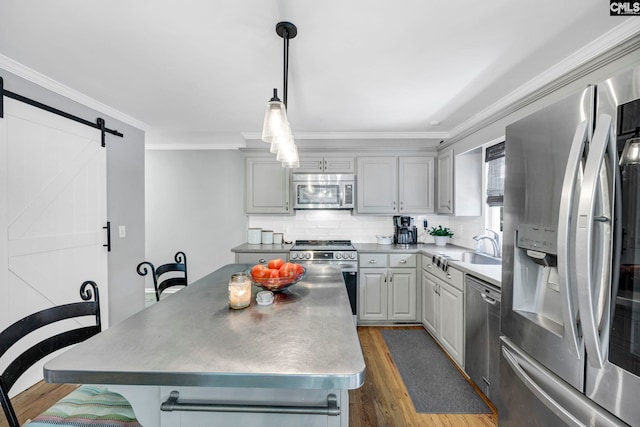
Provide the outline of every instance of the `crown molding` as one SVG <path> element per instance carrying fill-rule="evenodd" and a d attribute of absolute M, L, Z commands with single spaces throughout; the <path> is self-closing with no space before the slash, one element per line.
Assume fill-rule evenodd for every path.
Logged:
<path fill-rule="evenodd" d="M 0 54 L 0 68 L 17 76 L 60 95 L 79 103 L 87 107 L 108 115 L 113 118 L 123 122 L 144 131 L 148 131 L 151 126 L 79 92 L 22 64 L 10 58 Z"/>
<path fill-rule="evenodd" d="M 409 132 L 294 132 L 294 138 L 297 140 L 330 140 L 334 139 L 345 140 L 352 140 L 399 139 L 446 139 L 450 137 L 449 132 L 407 131 Z M 245 140 L 260 140 L 262 135 L 257 132 L 242 132 L 241 134 Z"/>
<path fill-rule="evenodd" d="M 539 75 L 456 127 L 450 133 L 450 139 L 443 143 L 440 148 L 444 148 L 472 134 L 482 128 L 536 101 L 561 87 L 566 85 L 638 48 L 640 44 L 640 27 L 636 18 L 631 18 L 593 41 Z"/>
<path fill-rule="evenodd" d="M 145 150 L 150 151 L 192 150 L 237 150 L 243 148 L 245 148 L 245 144 L 182 144 L 179 143 L 175 144 L 145 144 Z"/>

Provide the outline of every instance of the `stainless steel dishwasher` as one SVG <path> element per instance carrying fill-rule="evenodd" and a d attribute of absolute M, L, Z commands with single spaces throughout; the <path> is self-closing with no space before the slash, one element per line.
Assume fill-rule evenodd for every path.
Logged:
<path fill-rule="evenodd" d="M 500 306 L 501 292 L 498 287 L 481 281 L 471 276 L 466 276 L 465 282 L 466 286 L 465 299 L 465 371 L 487 397 L 499 408 L 498 375 L 498 367 L 500 359 Z"/>

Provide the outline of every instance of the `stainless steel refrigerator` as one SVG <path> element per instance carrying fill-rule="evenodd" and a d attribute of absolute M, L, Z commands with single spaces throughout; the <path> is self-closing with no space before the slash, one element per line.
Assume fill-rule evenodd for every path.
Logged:
<path fill-rule="evenodd" d="M 589 86 L 510 125 L 506 128 L 503 266 L 499 387 L 503 402 L 499 408 L 499 426 L 579 426 L 640 425 L 640 228 L 640 68 L 634 68 Z"/>

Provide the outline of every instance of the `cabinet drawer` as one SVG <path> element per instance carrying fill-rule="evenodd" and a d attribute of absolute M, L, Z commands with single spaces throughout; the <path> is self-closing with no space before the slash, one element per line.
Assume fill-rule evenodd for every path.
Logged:
<path fill-rule="evenodd" d="M 280 258 L 284 260 L 284 261 L 288 261 L 288 252 L 279 253 L 281 252 L 264 252 L 260 253 L 236 253 L 236 263 L 256 264 L 260 263 L 264 264 L 273 259 Z"/>
<path fill-rule="evenodd" d="M 416 263 L 416 254 L 389 254 L 389 266 L 393 268 L 415 268 L 417 264 Z"/>
<path fill-rule="evenodd" d="M 462 292 L 464 289 L 464 275 L 461 271 L 449 266 L 447 272 L 445 272 L 434 264 L 428 257 L 425 257 L 423 266 L 423 270 L 431 274 L 439 279 L 444 281 L 450 284 Z"/>
<path fill-rule="evenodd" d="M 387 267 L 387 254 L 373 253 L 365 253 L 363 254 L 359 254 L 359 265 L 362 269 L 362 267 L 378 267 L 383 268 Z"/>

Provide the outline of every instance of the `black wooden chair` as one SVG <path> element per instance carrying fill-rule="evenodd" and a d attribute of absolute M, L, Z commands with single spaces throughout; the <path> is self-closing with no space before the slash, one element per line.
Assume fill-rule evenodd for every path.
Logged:
<path fill-rule="evenodd" d="M 187 268 L 187 259 L 184 252 L 177 252 L 174 257 L 175 263 L 164 264 L 156 268 L 151 262 L 147 261 L 141 262 L 137 267 L 138 275 L 145 276 L 149 273 L 147 266 L 151 269 L 151 275 L 153 279 L 156 301 L 160 301 L 160 296 L 167 288 L 175 286 L 181 286 L 185 287 L 188 285 Z"/>
<path fill-rule="evenodd" d="M 79 326 L 73 322 L 59 323 L 60 327 L 64 326 L 64 331 L 44 339 L 23 352 L 10 362 L 0 377 L 0 401 L 8 421 L 9 427 L 19 427 L 20 425 L 14 409 L 9 398 L 9 392 L 18 379 L 32 366 L 46 356 L 58 350 L 80 342 L 101 332 L 100 304 L 97 284 L 92 281 L 85 281 L 80 288 L 80 297 L 84 302 L 71 303 L 42 310 L 17 321 L 0 333 L 0 358 L 24 337 L 46 326 L 68 319 L 94 317 L 96 322 L 89 326 Z M 139 426 L 129 403 L 121 396 L 95 387 L 83 386 L 73 392 L 44 413 L 40 421 L 37 416 L 31 425 L 36 426 L 49 426 L 53 424 L 61 426 L 103 425 L 105 421 L 115 419 L 115 423 L 109 425 Z M 70 411 L 68 402 L 70 396 L 73 403 Z M 103 402 L 110 402 L 105 409 Z M 92 423 L 93 420 L 100 420 L 98 424 Z M 100 413 L 94 415 L 93 409 Z"/>

